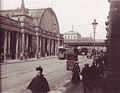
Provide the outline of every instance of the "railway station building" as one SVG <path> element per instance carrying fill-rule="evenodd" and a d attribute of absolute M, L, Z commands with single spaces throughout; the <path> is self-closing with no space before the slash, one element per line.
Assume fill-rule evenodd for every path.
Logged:
<path fill-rule="evenodd" d="M 22 59 L 29 58 L 39 57 L 55 55 L 57 54 L 57 47 L 63 44 L 63 36 L 64 35 L 60 34 L 59 25 L 55 12 L 50 8 L 36 9 L 29 9 L 25 8 L 24 1 L 22 0 L 22 2 L 21 7 L 16 9 L 2 10 L 0 12 L 0 52 L 1 58 L 5 60 L 8 59 L 19 59 L 22 55 Z"/>

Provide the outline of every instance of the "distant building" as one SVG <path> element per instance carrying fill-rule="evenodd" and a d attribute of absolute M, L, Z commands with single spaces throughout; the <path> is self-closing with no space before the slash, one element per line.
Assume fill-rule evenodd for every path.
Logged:
<path fill-rule="evenodd" d="M 63 34 L 64 40 L 77 40 L 81 38 L 81 35 L 77 32 L 71 31 L 67 31 L 69 32 L 66 32 Z"/>
<path fill-rule="evenodd" d="M 16 9 L 2 10 L 0 12 L 0 30 L 1 28 L 0 35 L 0 55 L 3 56 L 5 56 L 1 58 L 8 59 L 13 59 L 20 58 L 20 55 L 23 55 L 23 59 L 26 54 L 27 54 L 28 58 L 42 56 L 51 55 L 55 55 L 57 52 L 57 48 L 58 46 L 63 44 L 63 35 L 61 34 L 60 33 L 58 21 L 55 13 L 51 8 L 35 9 L 29 9 L 25 8 L 24 1 L 22 0 L 22 2 L 21 7 Z"/>
<path fill-rule="evenodd" d="M 88 42 L 93 42 L 93 38 L 91 36 L 89 37 L 81 37 L 81 34 L 77 32 L 72 31 L 68 31 L 68 32 L 63 33 L 64 41 L 64 43 L 70 42 L 68 43 L 72 42 L 71 43 L 76 42 L 80 43 L 78 42 L 85 42 L 83 43 Z"/>
<path fill-rule="evenodd" d="M 94 42 L 94 40 L 91 36 L 90 34 L 90 37 L 82 37 L 80 34 L 80 33 L 72 31 L 68 31 L 68 32 L 63 33 L 64 41 L 64 45 L 67 46 L 77 46 L 79 47 L 77 48 L 82 50 L 83 49 L 87 51 L 91 50 L 90 51 L 94 48 L 94 46 L 93 48 Z M 96 48 L 95 46 L 95 48 L 98 50 L 106 50 L 105 45 L 105 39 L 95 39 Z"/>

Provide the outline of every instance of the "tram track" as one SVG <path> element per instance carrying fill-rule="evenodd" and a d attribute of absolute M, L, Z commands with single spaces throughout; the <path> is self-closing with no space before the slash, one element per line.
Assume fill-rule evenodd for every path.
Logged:
<path fill-rule="evenodd" d="M 60 73 L 62 72 L 66 72 L 64 70 L 67 68 L 62 69 L 61 71 L 59 70 L 61 68 L 55 67 L 59 69 L 57 70 L 55 71 L 58 73 L 51 73 L 54 71 L 50 71 L 50 72 L 45 74 L 45 77 L 51 77 L 53 78 L 48 78 L 46 79 L 50 82 L 48 83 L 52 86 L 50 86 L 51 90 L 55 90 L 59 87 L 63 86 L 65 81 L 65 75 L 67 78 L 66 79 L 69 77 L 70 80 L 71 76 L 71 72 L 67 73 L 67 77 L 66 74 L 64 73 Z M 20 93 L 27 93 L 27 89 L 25 89 L 19 92 Z M 83 63 L 88 60 L 83 60 L 79 63 L 83 66 Z M 25 82 L 29 82 L 32 80 L 29 80 Z M 64 65 L 65 65 L 65 64 L 64 63 Z M 50 73 L 52 74 L 49 74 Z M 54 76 L 56 77 L 53 77 Z M 58 77 L 59 77 L 59 78 L 58 79 Z M 64 78 L 64 79 L 63 80 L 63 78 Z M 63 81 L 60 81 L 61 80 Z M 22 87 L 22 84 L 21 85 Z M 58 84 L 59 84 L 59 85 L 58 86 Z"/>
<path fill-rule="evenodd" d="M 20 69 L 22 68 L 20 67 L 24 65 L 22 65 L 18 68 L 21 68 L 19 69 L 16 67 L 15 68 L 10 70 L 9 68 L 9 70 L 5 70 L 5 72 L 3 72 L 4 76 L 1 80 L 3 81 L 3 82 L 7 80 L 11 80 L 13 82 L 10 82 L 10 85 L 7 85 L 7 83 L 4 84 L 4 86 L 7 86 L 2 89 L 8 91 L 14 91 L 12 90 L 17 89 L 21 92 L 18 93 L 23 93 L 23 92 L 23 91 L 27 91 L 26 88 L 27 85 L 28 87 L 28 84 L 32 79 L 35 74 L 35 70 L 36 66 L 37 66 L 41 65 L 44 69 L 44 73 L 43 73 L 48 80 L 51 86 L 51 89 L 53 89 L 57 86 L 59 86 L 56 84 L 61 82 L 57 81 L 63 78 L 65 78 L 66 74 L 69 75 L 71 74 L 68 74 L 72 72 L 68 72 L 66 69 L 66 60 L 59 60 L 55 62 L 57 63 L 53 62 L 52 61 L 54 60 L 49 60 L 49 62 L 35 62 L 35 64 L 33 65 L 29 65 L 29 67 L 25 68 Z M 80 64 L 84 63 L 84 62 L 88 60 L 84 59 L 80 59 Z M 11 75 L 9 74 L 9 76 L 5 77 L 6 74 L 10 73 L 14 72 L 15 70 L 16 72 L 17 73 L 15 73 Z M 15 77 L 16 79 L 17 77 L 16 81 L 13 81 Z M 19 70 L 16 71 L 16 68 Z M 24 78 L 24 80 L 21 79 Z M 25 93 L 26 93 L 28 92 L 24 92 Z M 32 69 L 33 68 L 35 69 Z M 61 73 L 62 72 L 64 73 Z M 54 76 L 56 77 L 53 77 Z"/>
<path fill-rule="evenodd" d="M 50 89 L 52 90 L 56 89 L 58 86 L 59 83 L 59 86 L 63 85 L 65 81 L 66 72 L 68 73 L 67 76 L 68 78 L 70 74 L 66 71 L 67 72 L 63 71 L 65 70 L 65 68 L 61 70 L 60 71 L 61 67 L 59 66 L 57 66 L 58 70 L 57 68 L 56 72 L 55 71 L 50 72 L 52 71 L 45 73 L 47 74 L 44 74 L 47 79 L 49 83 L 50 86 L 51 84 Z M 25 87 L 24 90 L 19 91 L 18 93 L 27 93 L 27 89 Z M 25 86 L 22 82 L 20 85 L 19 83 L 19 88 L 21 88 L 21 86 Z M 27 81 L 23 81 L 27 83 L 26 86 L 28 83 L 28 82 L 32 81 L 30 80 L 25 80 Z M 61 81 L 62 78 L 63 81 Z M 55 72 L 56 73 L 52 73 L 54 72 Z M 61 73 L 62 72 L 64 73 Z M 64 79 L 63 80 L 63 78 L 64 78 Z M 9 89 L 8 88 L 8 90 L 9 90 Z"/>
<path fill-rule="evenodd" d="M 16 83 L 10 86 L 5 88 L 4 90 L 8 90 L 11 89 L 13 87 L 15 88 L 16 86 L 23 86 L 25 82 L 28 82 L 31 81 L 33 77 L 32 76 L 28 78 L 27 77 L 26 80 L 18 83 Z M 49 71 L 49 69 L 51 66 L 50 67 L 47 67 L 48 70 L 48 72 L 45 74 L 45 76 L 49 76 L 51 72 L 51 73 L 54 72 L 54 70 L 51 71 Z M 29 74 L 34 72 L 29 72 Z M 61 66 L 56 64 L 54 65 Z M 50 76 L 51 78 L 54 75 Z M 56 71 L 59 71 L 59 70 L 56 70 Z M 54 79 L 52 80 L 53 81 Z M 19 77 L 17 76 L 17 77 Z M 57 67 L 58 68 L 58 67 Z M 25 74 L 25 73 L 24 73 Z M 27 73 L 28 74 L 28 73 Z M 55 74 L 54 74 L 55 75 Z M 15 77 L 15 76 L 14 76 Z M 51 81 L 51 80 L 50 80 Z M 21 92 L 20 93 L 21 93 Z"/>
<path fill-rule="evenodd" d="M 28 67 L 28 68 L 17 69 L 17 70 L 15 69 L 15 72 L 14 71 L 9 71 L 9 72 L 1 73 L 1 76 L 0 79 L 5 79 L 5 78 L 8 78 L 13 76 L 17 76 L 17 75 L 25 74 L 25 73 L 33 72 L 34 70 L 31 70 L 31 67 Z M 85 62 L 87 59 L 83 60 L 80 62 L 81 63 Z M 48 66 L 49 67 L 49 66 L 54 66 L 58 64 L 52 64 Z M 10 75 L 7 75 L 7 76 L 3 76 L 4 74 L 8 74 L 9 73 Z M 11 72 L 14 72 L 14 73 L 12 73 L 12 75 L 11 75 Z M 58 63 L 59 64 L 59 63 Z M 34 67 L 33 68 L 34 68 Z M 46 67 L 47 68 L 47 67 Z M 22 72 L 21 72 L 22 71 Z M 3 76 L 3 77 L 2 77 Z"/>
<path fill-rule="evenodd" d="M 23 68 L 21 69 L 15 68 L 11 70 L 10 69 L 6 71 L 1 73 L 1 75 L 0 79 L 10 78 L 8 77 L 10 77 L 19 75 L 31 72 L 32 71 L 32 73 L 35 69 L 35 64 L 34 66 L 31 67 L 31 66 L 27 68 Z M 50 64 L 44 67 L 47 68 L 50 66 L 54 66 L 60 64 L 59 63 L 55 64 Z M 34 68 L 34 69 L 31 70 L 31 68 Z"/>
<path fill-rule="evenodd" d="M 6 71 L 6 72 L 11 70 L 14 69 L 12 70 L 19 68 L 15 66 L 12 66 L 12 68 L 7 67 L 7 71 L 5 67 L 4 72 Z M 30 62 L 34 62 L 32 61 L 28 62 L 23 62 L 25 63 L 22 62 L 17 65 L 20 65 L 22 67 L 24 67 L 25 64 L 29 64 L 30 66 Z M 37 60 L 35 61 L 34 59 L 35 63 L 34 61 L 35 65 L 37 63 L 38 65 L 38 61 L 42 61 L 41 60 Z M 8 65 L 16 65 L 14 64 L 5 64 Z M 24 65 L 21 65 L 22 63 Z M 39 62 L 42 63 L 44 62 Z M 52 60 L 52 59 L 51 58 L 51 60 Z M 1 68 L 1 70 L 2 70 L 2 69 Z M 3 71 L 2 72 L 3 74 Z"/>

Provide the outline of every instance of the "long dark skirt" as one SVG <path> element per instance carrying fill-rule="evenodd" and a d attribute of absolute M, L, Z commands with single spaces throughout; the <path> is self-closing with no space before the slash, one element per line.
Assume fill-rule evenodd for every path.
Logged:
<path fill-rule="evenodd" d="M 78 84 L 80 81 L 80 77 L 79 73 L 74 73 L 76 74 L 73 74 L 71 81 L 73 84 Z"/>

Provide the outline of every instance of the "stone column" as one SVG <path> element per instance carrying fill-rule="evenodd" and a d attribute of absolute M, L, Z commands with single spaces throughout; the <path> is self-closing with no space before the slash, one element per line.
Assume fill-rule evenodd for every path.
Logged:
<path fill-rule="evenodd" d="M 60 45 L 60 35 L 58 33 L 57 37 L 57 41 L 59 47 Z"/>
<path fill-rule="evenodd" d="M 55 55 L 59 54 L 58 53 L 58 41 L 55 40 Z"/>
<path fill-rule="evenodd" d="M 18 40 L 19 42 L 18 34 L 17 32 L 16 35 L 16 60 L 18 57 L 18 42 L 19 44 Z"/>
<path fill-rule="evenodd" d="M 50 55 L 50 39 L 48 37 L 47 41 L 48 45 L 47 43 L 47 49 L 49 57 Z"/>
<path fill-rule="evenodd" d="M 39 37 L 39 47 L 41 51 L 41 37 Z"/>
<path fill-rule="evenodd" d="M 53 56 L 54 50 L 54 42 L 51 38 L 51 53 Z"/>
<path fill-rule="evenodd" d="M 21 54 L 22 50 L 22 34 L 19 34 L 19 42 L 20 46 L 19 51 Z"/>
<path fill-rule="evenodd" d="M 25 55 L 26 59 L 28 58 L 28 34 L 26 34 L 26 48 L 25 46 L 26 50 L 25 53 L 26 51 Z"/>
<path fill-rule="evenodd" d="M 39 35 L 39 57 L 41 57 L 41 37 Z"/>
<path fill-rule="evenodd" d="M 45 48 L 45 39 L 46 38 L 42 37 L 42 51 L 44 57 L 45 55 L 45 51 L 46 53 Z"/>
<path fill-rule="evenodd" d="M 7 49 L 7 31 L 4 31 L 4 61 L 6 59 Z"/>
<path fill-rule="evenodd" d="M 23 60 L 25 58 L 24 53 L 25 48 L 24 50 L 25 46 L 25 36 L 24 29 L 21 29 L 22 36 L 21 37 L 21 44 L 22 50 L 20 54 L 20 60 Z"/>
<path fill-rule="evenodd" d="M 120 93 L 120 0 L 110 0 L 110 13 L 109 17 L 110 15 L 109 23 L 110 21 L 109 26 L 110 28 L 109 29 L 108 44 L 108 61 L 107 59 L 108 63 L 108 67 L 107 70 L 105 74 L 106 84 L 105 82 L 106 86 L 105 89 L 105 93 Z"/>
<path fill-rule="evenodd" d="M 50 55 L 51 57 L 51 48 L 52 44 L 51 43 L 52 43 L 50 38 Z"/>
<path fill-rule="evenodd" d="M 39 46 L 39 36 L 37 34 L 36 39 L 37 37 L 36 41 L 37 39 L 37 44 L 36 53 L 35 57 L 38 58 Z"/>
<path fill-rule="evenodd" d="M 28 34 L 26 34 L 26 45 L 28 51 Z"/>
<path fill-rule="evenodd" d="M 22 53 L 24 53 L 25 41 L 25 35 L 26 34 L 22 33 Z"/>
<path fill-rule="evenodd" d="M 10 54 L 10 36 L 11 32 L 8 32 L 8 54 Z"/>

